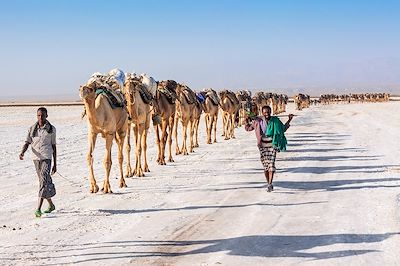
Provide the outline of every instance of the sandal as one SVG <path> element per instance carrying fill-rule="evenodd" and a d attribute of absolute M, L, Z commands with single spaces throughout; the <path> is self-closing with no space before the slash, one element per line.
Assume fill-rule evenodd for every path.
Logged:
<path fill-rule="evenodd" d="M 55 205 L 51 205 L 48 207 L 49 208 L 45 210 L 44 213 L 50 213 L 55 210 Z"/>
<path fill-rule="evenodd" d="M 38 218 L 39 218 L 43 215 L 42 214 L 41 210 L 37 209 L 35 212 L 35 216 Z"/>

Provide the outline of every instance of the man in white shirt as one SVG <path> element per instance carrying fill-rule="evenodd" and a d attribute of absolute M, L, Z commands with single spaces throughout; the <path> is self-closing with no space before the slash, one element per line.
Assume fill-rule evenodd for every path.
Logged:
<path fill-rule="evenodd" d="M 25 143 L 19 156 L 20 160 L 24 160 L 24 155 L 30 144 L 32 151 L 32 157 L 39 180 L 39 197 L 37 210 L 35 212 L 35 217 L 41 217 L 42 214 L 41 209 L 44 198 L 49 202 L 49 208 L 44 211 L 44 213 L 49 213 L 55 210 L 55 206 L 51 199 L 56 193 L 55 187 L 50 176 L 50 170 L 52 158 L 53 158 L 53 166 L 51 174 L 54 174 L 57 170 L 56 155 L 57 157 L 56 146 L 56 129 L 47 119 L 47 109 L 41 106 L 37 111 L 37 117 L 38 121 L 32 126 L 30 128 Z"/>

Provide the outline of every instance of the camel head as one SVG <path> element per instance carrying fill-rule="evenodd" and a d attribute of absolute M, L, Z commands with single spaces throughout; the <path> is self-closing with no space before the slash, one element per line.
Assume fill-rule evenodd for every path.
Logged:
<path fill-rule="evenodd" d="M 96 85 L 93 81 L 93 83 L 89 83 L 82 86 L 80 86 L 80 98 L 83 100 L 94 100 L 96 97 L 96 92 L 95 94 L 96 89 Z"/>
<path fill-rule="evenodd" d="M 143 85 L 137 76 L 132 76 L 128 76 L 127 77 L 124 84 L 124 91 L 125 97 L 127 101 L 127 105 L 133 105 L 135 102 L 135 98 L 136 98 L 135 94 L 140 90 L 141 90 Z"/>

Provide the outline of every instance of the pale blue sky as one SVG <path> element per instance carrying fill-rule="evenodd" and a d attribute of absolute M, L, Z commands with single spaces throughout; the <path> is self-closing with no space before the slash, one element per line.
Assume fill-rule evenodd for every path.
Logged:
<path fill-rule="evenodd" d="M 13 0 L 1 1 L 0 16 L 0 83 L 1 97 L 28 95 L 78 95 L 78 86 L 86 81 L 93 72 L 106 72 L 116 67 L 128 72 L 148 73 L 158 80 L 171 79 L 186 83 L 195 90 L 206 87 L 238 89 L 277 90 L 285 93 L 285 89 L 305 88 L 304 92 L 311 93 L 332 88 L 373 88 L 380 87 L 400 89 L 400 1 L 304 1 L 300 0 L 284 1 L 139 1 L 88 1 L 68 0 L 46 1 Z"/>

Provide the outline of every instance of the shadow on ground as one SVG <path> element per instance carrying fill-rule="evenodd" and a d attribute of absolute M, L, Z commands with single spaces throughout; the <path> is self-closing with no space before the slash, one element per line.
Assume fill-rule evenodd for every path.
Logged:
<path fill-rule="evenodd" d="M 229 256 L 255 257 L 276 258 L 305 258 L 318 260 L 356 256 L 373 252 L 382 252 L 382 250 L 368 248 L 368 244 L 381 242 L 400 233 L 387 233 L 383 234 L 337 234 L 315 235 L 254 235 L 220 239 L 189 241 L 182 240 L 178 241 L 136 240 L 138 241 L 117 241 L 107 242 L 85 243 L 73 245 L 54 246 L 46 245 L 24 245 L 35 250 L 24 251 L 37 254 L 35 258 L 40 261 L 42 265 L 57 265 L 66 259 L 70 263 L 96 262 L 109 260 L 122 259 L 130 259 L 133 264 L 136 258 L 150 258 L 168 261 L 168 258 L 194 255 L 197 254 L 207 254 L 212 257 L 214 253 L 223 252 Z M 335 251 L 330 251 L 330 245 L 336 245 Z M 46 257 L 36 253 L 47 252 Z M 5 260 L 15 260 L 15 258 L 2 258 Z M 325 251 L 310 251 L 319 248 Z M 68 253 L 65 255 L 56 255 L 61 252 Z"/>

